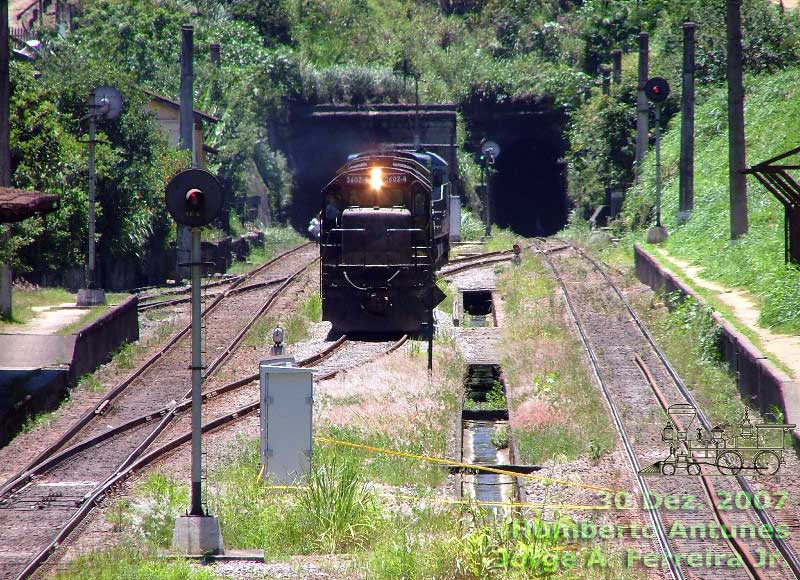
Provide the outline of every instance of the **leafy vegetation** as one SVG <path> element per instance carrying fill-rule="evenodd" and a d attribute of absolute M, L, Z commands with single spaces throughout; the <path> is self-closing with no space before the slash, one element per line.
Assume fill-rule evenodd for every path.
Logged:
<path fill-rule="evenodd" d="M 100 551 L 90 552 L 82 555 L 65 570 L 55 574 L 54 578 L 58 580 L 117 580 L 123 578 L 127 580 L 215 580 L 219 577 L 209 570 L 191 566 L 188 562 L 177 560 L 165 560 L 146 550 L 127 547 L 119 547 Z"/>
<path fill-rule="evenodd" d="M 678 167 L 680 144 L 678 117 L 674 121 L 663 141 L 662 158 L 664 180 L 661 218 L 672 235 L 663 246 L 671 254 L 700 267 L 704 278 L 718 281 L 729 287 L 743 287 L 752 291 L 760 306 L 759 324 L 787 332 L 800 331 L 800 297 L 796 290 L 800 281 L 800 270 L 795 266 L 784 264 L 783 206 L 755 180 L 749 180 L 748 201 L 750 221 L 750 232 L 735 244 L 729 242 L 728 154 L 725 89 L 718 89 L 697 109 L 696 126 L 695 190 L 696 194 L 695 211 L 687 224 L 679 226 L 677 222 L 678 190 Z M 749 164 L 764 160 L 795 147 L 800 109 L 800 96 L 794 88 L 800 79 L 800 71 L 791 69 L 769 76 L 752 76 L 747 79 L 748 100 L 746 111 Z M 648 225 L 654 198 L 654 170 L 652 161 L 648 158 L 642 178 L 627 194 L 624 217 L 627 227 Z M 632 239 L 640 239 L 644 234 L 638 233 Z"/>
<path fill-rule="evenodd" d="M 701 306 L 693 299 L 682 300 L 676 293 L 656 298 L 650 303 L 639 301 L 636 308 L 644 317 L 659 344 L 687 385 L 691 385 L 693 393 L 701 406 L 708 414 L 713 424 L 726 423 L 735 424 L 741 420 L 744 406 L 738 392 L 735 382 L 722 362 L 718 339 L 720 331 L 712 317 L 709 309 Z"/>

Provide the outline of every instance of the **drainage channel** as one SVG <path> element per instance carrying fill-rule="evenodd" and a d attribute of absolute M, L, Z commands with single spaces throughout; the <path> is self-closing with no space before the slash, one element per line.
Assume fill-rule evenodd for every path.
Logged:
<path fill-rule="evenodd" d="M 498 365 L 473 364 L 468 366 L 464 381 L 465 393 L 461 414 L 461 461 L 467 464 L 492 467 L 516 474 L 526 474 L 540 470 L 539 466 L 517 465 L 510 428 L 505 388 Z M 493 473 L 466 467 L 461 469 L 457 482 L 459 496 L 473 499 L 479 502 L 498 502 L 509 503 L 524 502 L 519 478 L 511 474 Z M 489 510 L 499 516 L 510 516 L 511 508 L 488 506 Z"/>
<path fill-rule="evenodd" d="M 500 380 L 499 367 L 492 365 L 469 365 L 465 379 L 465 394 L 461 417 L 463 450 L 463 462 L 472 464 L 492 466 L 508 465 L 512 463 L 509 450 L 509 436 L 508 413 L 505 396 Z M 472 473 L 466 473 L 462 480 L 462 494 L 481 502 L 511 502 L 516 495 L 514 479 L 507 475 L 477 471 Z"/>
<path fill-rule="evenodd" d="M 497 326 L 497 321 L 494 314 L 494 304 L 492 298 L 492 292 L 489 290 L 463 290 L 457 297 L 453 310 L 453 323 L 457 326 L 477 327 L 490 326 Z"/>

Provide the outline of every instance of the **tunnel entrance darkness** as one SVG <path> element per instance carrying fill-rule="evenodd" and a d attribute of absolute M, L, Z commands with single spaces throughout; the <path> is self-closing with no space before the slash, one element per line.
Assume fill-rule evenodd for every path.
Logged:
<path fill-rule="evenodd" d="M 473 116 L 468 123 L 472 144 L 477 149 L 482 138 L 492 139 L 501 146 L 501 154 L 495 165 L 495 173 L 491 182 L 493 223 L 526 236 L 543 236 L 555 234 L 567 224 L 569 205 L 567 194 L 566 167 L 564 159 L 567 149 L 565 135 L 566 115 L 548 103 L 541 101 L 531 105 L 478 105 L 472 108 Z"/>

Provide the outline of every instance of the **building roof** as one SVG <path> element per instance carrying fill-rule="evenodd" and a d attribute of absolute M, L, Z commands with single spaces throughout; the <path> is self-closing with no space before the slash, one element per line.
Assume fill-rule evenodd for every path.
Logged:
<path fill-rule="evenodd" d="M 142 91 L 149 96 L 153 100 L 176 110 L 180 110 L 180 103 L 146 89 Z M 220 122 L 218 118 L 198 110 L 194 109 L 193 113 L 195 121 L 204 121 L 214 123 Z"/>
<path fill-rule="evenodd" d="M 45 194 L 37 191 L 30 191 L 4 187 L 0 187 L 0 223 L 7 223 L 21 221 L 30 217 L 38 213 L 47 213 L 56 209 L 58 200 L 58 195 Z"/>

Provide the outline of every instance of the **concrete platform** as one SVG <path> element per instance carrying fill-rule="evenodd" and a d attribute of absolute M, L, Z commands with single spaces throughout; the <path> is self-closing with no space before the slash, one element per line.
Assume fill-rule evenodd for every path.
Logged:
<path fill-rule="evenodd" d="M 0 369 L 0 445 L 4 445 L 14 436 L 30 414 L 38 411 L 56 406 L 66 391 L 69 380 L 68 368 L 64 367 L 59 368 L 23 369 Z"/>
<path fill-rule="evenodd" d="M 20 333 L 16 334 L 0 334 L 0 445 L 4 444 L 13 437 L 28 417 L 57 407 L 70 386 L 77 384 L 79 378 L 110 359 L 112 354 L 123 343 L 136 341 L 138 337 L 138 299 L 133 295 L 120 304 L 109 309 L 98 318 L 69 335 Z"/>
<path fill-rule="evenodd" d="M 71 364 L 76 339 L 75 335 L 10 334 L 0 334 L 0 369 L 18 370 L 23 369 L 38 369 L 44 367 L 55 367 Z"/>

